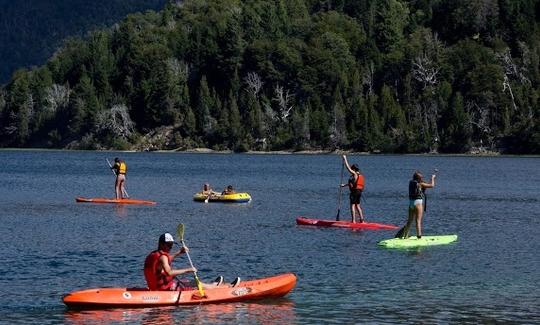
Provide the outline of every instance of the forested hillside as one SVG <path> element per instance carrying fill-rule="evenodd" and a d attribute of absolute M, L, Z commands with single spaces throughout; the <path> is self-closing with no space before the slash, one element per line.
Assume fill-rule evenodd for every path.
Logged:
<path fill-rule="evenodd" d="M 63 39 L 69 36 L 78 36 L 86 34 L 86 31 L 99 27 L 109 26 L 117 22 L 129 13 L 143 11 L 149 9 L 158 10 L 164 7 L 166 0 L 53 0 L 0 0 L 0 63 L 0 84 L 5 83 L 17 68 L 43 64 L 62 43 Z"/>
<path fill-rule="evenodd" d="M 285 150 L 342 149 L 373 152 L 427 152 L 464 153 L 477 148 L 505 153 L 540 153 L 539 103 L 540 87 L 540 0 L 367 0 L 363 1 L 273 0 L 188 0 L 169 4 L 163 11 L 131 15 L 112 28 L 95 32 L 85 39 L 72 39 L 43 66 L 27 71 L 19 71 L 0 93 L 0 145 L 6 147 L 38 147 L 92 149 L 185 149 L 199 147 L 236 150 Z"/>

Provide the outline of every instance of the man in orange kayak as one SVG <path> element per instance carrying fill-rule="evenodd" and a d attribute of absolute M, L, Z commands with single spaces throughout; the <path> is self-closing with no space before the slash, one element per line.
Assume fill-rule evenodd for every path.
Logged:
<path fill-rule="evenodd" d="M 124 198 L 125 188 L 125 183 L 127 170 L 127 166 L 126 163 L 118 158 L 115 158 L 115 162 L 111 169 L 115 172 L 116 176 L 115 187 L 115 191 L 116 199 L 122 199 Z"/>
<path fill-rule="evenodd" d="M 180 279 L 175 276 L 188 273 L 198 272 L 196 268 L 192 267 L 181 269 L 173 269 L 171 265 L 174 258 L 189 251 L 186 246 L 182 246 L 182 248 L 176 252 L 171 254 L 170 252 L 174 243 L 174 239 L 172 235 L 168 233 L 164 233 L 159 238 L 158 245 L 158 249 L 152 252 L 146 257 L 144 265 L 144 275 L 150 290 L 170 290 L 174 291 L 197 290 L 197 284 L 193 281 L 184 278 Z M 236 278 L 231 284 L 223 284 L 223 277 L 219 276 L 212 284 L 202 283 L 204 289 L 215 288 L 219 286 L 223 286 L 236 287 L 240 282 L 240 277 Z"/>

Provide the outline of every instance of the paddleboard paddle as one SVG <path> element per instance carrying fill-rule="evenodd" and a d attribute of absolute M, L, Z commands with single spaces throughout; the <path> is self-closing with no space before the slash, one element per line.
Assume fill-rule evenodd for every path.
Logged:
<path fill-rule="evenodd" d="M 342 162 L 341 167 L 341 172 L 339 188 L 338 193 L 338 208 L 336 217 L 336 221 L 339 221 L 340 219 L 341 202 L 342 192 L 343 177 L 344 169 L 344 162 Z"/>

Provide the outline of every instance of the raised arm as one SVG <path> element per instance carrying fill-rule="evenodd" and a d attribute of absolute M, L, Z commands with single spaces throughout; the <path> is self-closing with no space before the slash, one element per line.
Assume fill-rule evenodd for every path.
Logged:
<path fill-rule="evenodd" d="M 354 175 L 355 173 L 351 168 L 347 160 L 347 159 L 346 155 L 343 155 L 342 157 L 345 165 L 347 169 L 349 172 L 350 173 Z"/>
<path fill-rule="evenodd" d="M 186 246 L 182 246 L 178 251 L 172 254 L 170 254 L 171 256 L 171 260 L 173 260 L 178 256 L 189 251 L 189 250 Z"/>
<path fill-rule="evenodd" d="M 434 173 L 431 177 L 431 181 L 430 183 L 422 182 L 421 184 L 422 188 L 433 188 L 435 185 L 435 180 L 436 176 Z"/>

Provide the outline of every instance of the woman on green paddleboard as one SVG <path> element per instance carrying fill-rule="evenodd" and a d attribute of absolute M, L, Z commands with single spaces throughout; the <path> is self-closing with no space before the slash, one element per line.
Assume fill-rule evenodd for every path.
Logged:
<path fill-rule="evenodd" d="M 413 220 L 416 220 L 416 224 L 417 238 L 421 239 L 422 233 L 422 221 L 423 213 L 425 210 L 425 203 L 426 197 L 425 192 L 427 188 L 433 188 L 435 185 L 435 173 L 431 177 L 431 182 L 427 183 L 424 181 L 423 176 L 418 170 L 413 175 L 412 179 L 409 183 L 409 196 L 408 219 L 406 224 L 398 233 L 395 237 L 407 238 L 409 233 L 410 226 Z"/>

